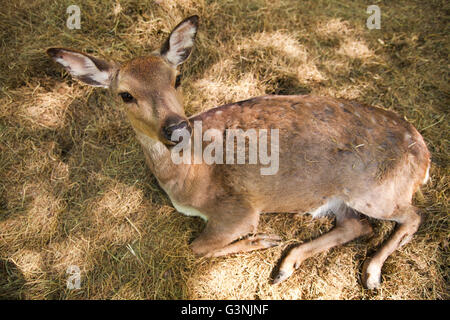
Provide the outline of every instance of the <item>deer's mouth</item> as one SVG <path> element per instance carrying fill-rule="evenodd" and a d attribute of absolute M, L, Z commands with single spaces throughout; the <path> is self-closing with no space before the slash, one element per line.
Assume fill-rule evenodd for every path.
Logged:
<path fill-rule="evenodd" d="M 191 125 L 188 121 L 183 119 L 183 120 L 176 123 L 167 124 L 161 128 L 161 137 L 163 138 L 163 142 L 168 146 L 172 146 L 177 144 L 185 139 L 189 139 L 191 135 L 192 131 Z"/>

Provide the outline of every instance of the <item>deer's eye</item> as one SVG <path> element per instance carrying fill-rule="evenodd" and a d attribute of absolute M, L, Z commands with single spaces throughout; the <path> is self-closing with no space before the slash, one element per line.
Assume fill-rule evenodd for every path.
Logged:
<path fill-rule="evenodd" d="M 175 88 L 178 88 L 180 86 L 181 82 L 181 75 L 177 75 L 176 78 L 175 84 Z"/>
<path fill-rule="evenodd" d="M 123 92 L 119 93 L 119 97 L 120 95 L 122 99 L 125 103 L 129 103 L 134 101 L 135 100 L 133 96 L 130 93 L 126 92 Z"/>

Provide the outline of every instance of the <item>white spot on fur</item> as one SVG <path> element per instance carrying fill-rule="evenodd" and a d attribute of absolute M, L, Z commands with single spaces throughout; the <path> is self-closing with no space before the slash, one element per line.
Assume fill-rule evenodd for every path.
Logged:
<path fill-rule="evenodd" d="M 187 216 L 193 216 L 202 218 L 204 221 L 208 221 L 208 217 L 196 209 L 191 207 L 182 205 L 171 199 L 172 203 L 177 211 Z"/>
<path fill-rule="evenodd" d="M 426 184 L 428 181 L 430 176 L 429 175 L 430 165 L 429 163 L 426 173 L 426 175 L 422 183 L 422 184 Z"/>
<path fill-rule="evenodd" d="M 316 218 L 324 216 L 331 213 L 334 213 L 336 209 L 337 209 L 343 204 L 342 200 L 335 198 L 333 198 L 329 200 L 324 204 L 310 213 L 313 218 Z"/>

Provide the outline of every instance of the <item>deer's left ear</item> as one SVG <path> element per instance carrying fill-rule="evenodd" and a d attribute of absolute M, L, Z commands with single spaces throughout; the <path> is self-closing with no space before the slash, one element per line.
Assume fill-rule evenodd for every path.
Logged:
<path fill-rule="evenodd" d="M 83 53 L 74 50 L 62 48 L 51 48 L 47 50 L 47 54 L 55 61 L 60 64 L 74 77 L 90 85 L 100 87 L 109 88 L 111 84 L 112 79 L 117 68 L 115 64 L 99 59 L 95 58 Z"/>
<path fill-rule="evenodd" d="M 175 67 L 184 62 L 189 56 L 192 50 L 198 27 L 198 21 L 199 19 L 197 15 L 194 15 L 184 20 L 175 27 L 161 48 L 160 51 L 161 56 L 165 57 L 168 62 L 174 67 Z"/>

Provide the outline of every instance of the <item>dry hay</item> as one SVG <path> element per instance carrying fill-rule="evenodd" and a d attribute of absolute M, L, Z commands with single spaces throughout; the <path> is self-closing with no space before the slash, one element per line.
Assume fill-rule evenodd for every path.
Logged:
<path fill-rule="evenodd" d="M 421 1 L 379 2 L 382 12 L 381 30 L 368 30 L 365 26 L 367 5 L 360 1 L 216 1 L 153 1 L 123 0 L 108 3 L 89 0 L 77 1 L 82 13 L 82 30 L 70 30 L 65 27 L 66 9 L 73 1 L 16 0 L 3 3 L 0 9 L 0 109 L 0 298 L 55 299 L 355 299 L 448 299 L 448 193 L 449 189 L 448 92 L 449 3 L 445 1 Z M 359 280 L 362 261 L 379 247 L 393 229 L 393 223 L 374 221 L 375 235 L 368 239 L 360 239 L 307 260 L 289 280 L 273 287 L 267 282 L 283 248 L 213 259 L 195 259 L 187 245 L 203 228 L 201 220 L 177 214 L 145 165 L 142 152 L 122 111 L 115 108 L 112 97 L 103 90 L 90 88 L 72 80 L 46 57 L 44 50 L 51 46 L 73 47 L 120 61 L 151 52 L 181 19 L 192 14 L 202 17 L 196 50 L 182 70 L 187 114 L 192 114 L 218 105 L 267 93 L 289 94 L 310 92 L 317 94 L 348 98 L 394 110 L 412 122 L 423 135 L 432 153 L 431 181 L 422 190 L 423 196 L 414 200 L 427 218 L 412 242 L 393 254 L 384 265 L 382 289 L 373 292 L 362 289 Z M 332 227 L 332 222 L 325 218 L 317 220 L 290 214 L 271 214 L 262 217 L 261 230 L 281 234 L 288 245 L 317 237 Z M 77 265 L 82 273 L 81 290 L 66 289 L 67 267 Z"/>

